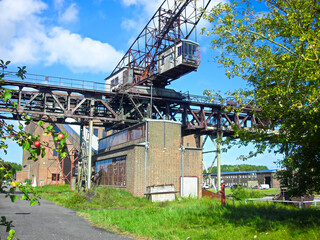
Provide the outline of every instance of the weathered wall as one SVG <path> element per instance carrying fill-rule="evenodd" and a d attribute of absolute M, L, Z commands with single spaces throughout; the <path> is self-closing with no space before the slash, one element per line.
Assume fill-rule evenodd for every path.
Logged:
<path fill-rule="evenodd" d="M 149 186 L 160 185 L 166 185 L 173 184 L 178 196 L 180 193 L 180 184 L 182 173 L 182 150 L 181 145 L 182 141 L 181 136 L 181 125 L 177 123 L 168 121 L 152 121 L 147 121 L 148 125 L 147 130 L 147 136 L 140 139 L 114 146 L 107 149 L 94 157 L 94 162 L 120 156 L 126 155 L 126 189 L 134 195 L 143 197 L 145 193 L 145 188 Z M 192 176 L 198 178 L 198 195 L 201 196 L 202 170 L 202 150 L 191 146 L 196 146 L 195 138 L 192 136 L 184 140 L 189 143 L 184 152 L 184 176 Z M 147 152 L 145 145 L 147 140 L 148 145 Z M 144 170 L 146 165 L 147 171 Z"/>
<path fill-rule="evenodd" d="M 63 180 L 63 176 L 67 176 L 71 170 L 71 158 L 72 152 L 75 148 L 73 143 L 75 140 L 70 135 L 66 142 L 68 155 L 63 161 L 59 160 L 59 156 L 53 156 L 53 149 L 55 148 L 55 144 L 51 135 L 44 135 L 42 128 L 34 123 L 30 123 L 30 124 L 26 126 L 25 130 L 30 133 L 34 135 L 38 134 L 40 137 L 40 142 L 46 142 L 50 145 L 46 149 L 44 158 L 39 157 L 37 161 L 28 160 L 29 154 L 27 151 L 23 151 L 23 158 L 22 165 L 31 166 L 30 173 L 30 177 L 32 180 L 35 175 L 37 181 L 37 185 L 57 184 L 61 184 L 70 183 Z M 59 181 L 53 181 L 51 175 L 55 173 L 56 174 L 60 174 L 60 178 Z M 27 178 L 29 174 L 27 175 L 21 175 L 21 183 Z M 61 131 L 64 131 L 63 125 L 56 124 Z M 43 126 L 48 127 L 48 123 Z"/>

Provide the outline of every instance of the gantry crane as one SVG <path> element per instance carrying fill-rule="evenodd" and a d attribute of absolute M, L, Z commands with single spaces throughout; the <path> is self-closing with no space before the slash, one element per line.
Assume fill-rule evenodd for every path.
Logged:
<path fill-rule="evenodd" d="M 200 60 L 200 45 L 194 41 L 190 40 L 191 35 L 211 1 L 212 0 L 165 0 L 155 13 L 136 39 L 110 75 L 105 79 L 106 83 L 106 91 L 117 91 L 127 89 L 131 89 L 134 87 L 153 86 L 159 88 L 163 88 L 168 85 L 172 81 L 198 68 Z"/>

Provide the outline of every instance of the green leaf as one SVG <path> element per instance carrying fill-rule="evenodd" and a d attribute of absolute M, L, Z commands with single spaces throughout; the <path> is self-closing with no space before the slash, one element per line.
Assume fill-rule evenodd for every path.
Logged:
<path fill-rule="evenodd" d="M 24 200 L 28 199 L 26 195 L 22 195 L 20 198 L 20 200 Z"/>
<path fill-rule="evenodd" d="M 30 202 L 30 206 L 33 206 L 39 202 L 37 200 L 33 200 L 31 201 Z"/>
<path fill-rule="evenodd" d="M 22 145 L 23 149 L 24 150 L 29 150 L 30 148 L 30 144 L 28 140 L 25 140 L 23 143 L 23 147 Z"/>
<path fill-rule="evenodd" d="M 47 128 L 48 131 L 51 131 L 53 128 L 52 124 L 51 126 L 50 124 Z"/>
<path fill-rule="evenodd" d="M 13 238 L 15 234 L 15 230 L 11 229 L 9 232 L 8 240 L 10 236 L 10 240 L 11 239 Z"/>
<path fill-rule="evenodd" d="M 16 195 L 11 195 L 10 198 L 12 202 L 15 202 L 18 198 L 18 196 Z"/>
<path fill-rule="evenodd" d="M 67 155 L 67 153 L 65 152 L 61 152 L 60 155 L 61 158 L 65 158 Z"/>
<path fill-rule="evenodd" d="M 39 122 L 38 120 L 38 126 L 42 127 L 44 122 L 40 120 Z"/>
<path fill-rule="evenodd" d="M 41 155 L 42 158 L 44 158 L 46 154 L 45 149 L 46 148 L 42 148 Z"/>
<path fill-rule="evenodd" d="M 9 92 L 4 92 L 3 97 L 4 97 L 4 101 L 8 101 L 10 98 L 11 100 L 12 94 Z"/>

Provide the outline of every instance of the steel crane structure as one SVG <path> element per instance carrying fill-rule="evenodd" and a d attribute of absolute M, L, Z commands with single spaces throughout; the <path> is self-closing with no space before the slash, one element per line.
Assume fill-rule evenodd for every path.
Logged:
<path fill-rule="evenodd" d="M 34 120 L 52 121 L 65 124 L 68 117 L 76 120 L 75 124 L 90 126 L 91 136 L 93 124 L 111 129 L 121 129 L 145 120 L 147 118 L 181 121 L 183 135 L 193 134 L 202 135 L 206 134 L 217 137 L 223 132 L 224 136 L 233 134 L 231 125 L 235 124 L 239 127 L 252 128 L 264 122 L 253 115 L 251 107 L 244 105 L 240 106 L 231 100 L 222 102 L 218 100 L 213 102 L 207 100 L 203 97 L 182 94 L 166 87 L 174 80 L 198 68 L 200 60 L 200 45 L 191 39 L 192 34 L 211 0 L 164 0 L 158 9 L 110 75 L 105 80 L 105 84 L 99 84 L 74 80 L 28 74 L 22 80 L 17 78 L 14 74 L 7 72 L 0 85 L 4 87 L 11 86 L 17 87 L 12 92 L 12 100 L 5 102 L 0 102 L 0 112 L 12 113 L 10 115 L 0 115 L 1 119 L 18 119 L 18 114 L 24 112 L 33 115 Z M 234 108 L 241 107 L 241 114 L 234 114 L 225 110 L 227 104 Z M 86 179 L 91 179 L 91 174 L 89 170 Z M 9 107 L 14 107 L 17 111 L 11 112 Z M 27 87 L 35 90 L 32 91 L 23 89 Z M 86 166 L 91 165 L 90 160 Z M 87 187 L 90 188 L 90 180 Z"/>
<path fill-rule="evenodd" d="M 112 84 L 111 88 L 118 86 L 123 89 L 126 86 L 139 85 L 148 86 L 152 85 L 163 88 L 168 85 L 171 81 L 176 79 L 189 72 L 196 70 L 199 64 L 200 58 L 200 46 L 195 42 L 189 40 L 192 34 L 211 0 L 202 0 L 198 1 L 192 0 L 165 0 L 158 9 L 136 39 L 112 72 L 110 76 L 106 78 L 107 83 Z"/>

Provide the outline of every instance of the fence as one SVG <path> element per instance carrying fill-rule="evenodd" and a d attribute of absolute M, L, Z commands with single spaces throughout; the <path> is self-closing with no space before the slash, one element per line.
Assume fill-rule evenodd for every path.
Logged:
<path fill-rule="evenodd" d="M 320 205 L 317 205 L 317 202 L 320 202 L 320 200 L 306 201 L 297 201 L 281 200 L 276 200 L 261 198 L 256 198 L 252 199 L 245 199 L 245 204 L 247 204 L 247 201 L 260 201 L 271 202 L 288 203 L 293 203 L 291 204 L 297 203 L 299 206 L 299 208 L 303 208 L 301 207 L 304 206 L 309 203 L 313 204 L 314 207 L 320 207 Z"/>

